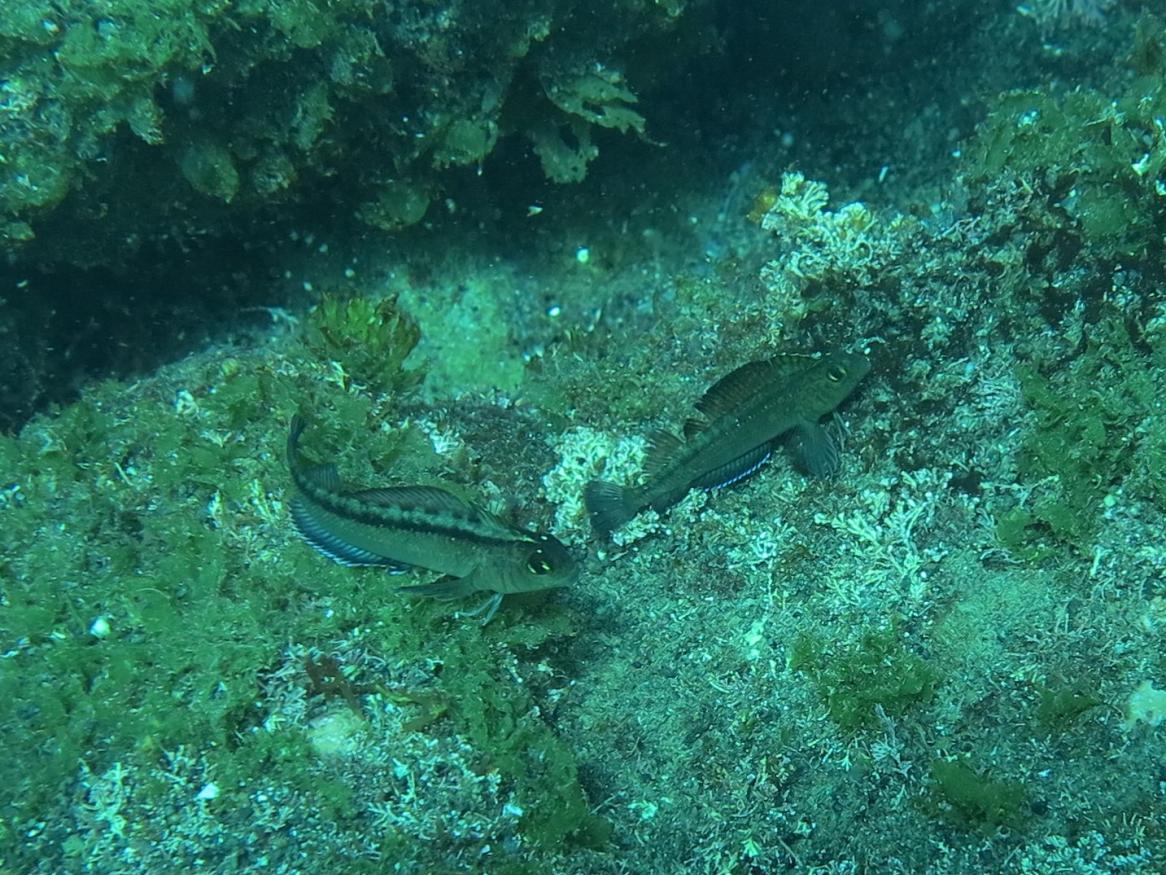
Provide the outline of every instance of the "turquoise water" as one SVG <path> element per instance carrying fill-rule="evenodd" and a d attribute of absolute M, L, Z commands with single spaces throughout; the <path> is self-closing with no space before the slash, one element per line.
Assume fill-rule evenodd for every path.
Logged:
<path fill-rule="evenodd" d="M 0 708 L 0 873 L 899 873 L 1164 871 L 1166 515 L 1166 306 L 1160 265 L 1166 214 L 1166 32 L 1151 3 L 908 4 L 711 3 L 213 3 L 113 0 L 105 5 L 13 3 L 0 24 Z M 308 465 L 335 464 L 347 489 L 438 485 L 490 531 L 553 535 L 580 565 L 573 585 L 506 596 L 488 624 L 470 615 L 482 597 L 443 602 L 393 591 L 438 575 L 333 564 L 295 536 L 284 442 L 293 414 L 312 417 L 300 449 Z M 598 478 L 634 487 L 659 475 L 660 429 L 680 436 L 708 388 L 749 361 L 845 351 L 866 356 L 873 369 L 823 423 L 839 469 L 809 478 L 780 434 L 748 447 L 750 477 L 640 514 L 606 538 L 591 528 L 583 489 Z M 460 550 L 473 533 L 434 514 Z M 756 388 L 804 406 L 793 385 Z"/>

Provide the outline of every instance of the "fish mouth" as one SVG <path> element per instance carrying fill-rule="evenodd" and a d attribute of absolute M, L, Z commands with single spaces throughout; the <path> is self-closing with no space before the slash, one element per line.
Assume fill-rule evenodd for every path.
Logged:
<path fill-rule="evenodd" d="M 564 575 L 563 581 L 560 585 L 564 587 L 574 586 L 579 580 L 582 574 L 582 569 L 580 565 L 576 564 L 571 570 Z"/>
<path fill-rule="evenodd" d="M 556 588 L 562 588 L 574 586 L 578 581 L 582 574 L 582 566 L 572 558 L 571 563 L 569 568 L 558 570 L 554 576 L 554 582 L 549 585 Z"/>

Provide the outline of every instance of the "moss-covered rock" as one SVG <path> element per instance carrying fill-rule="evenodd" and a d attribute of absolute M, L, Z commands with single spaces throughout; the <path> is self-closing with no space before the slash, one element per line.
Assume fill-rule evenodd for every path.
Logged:
<path fill-rule="evenodd" d="M 263 843 L 264 854 L 348 859 L 376 835 L 423 871 L 438 871 L 445 853 L 487 854 L 492 835 L 501 866 L 520 863 L 527 847 L 553 853 L 568 843 L 602 844 L 609 828 L 589 810 L 574 756 L 543 719 L 533 695 L 516 677 L 517 655 L 572 631 L 572 620 L 550 603 L 504 611 L 487 627 L 451 621 L 447 604 L 401 597 L 379 570 L 343 568 L 295 540 L 283 508 L 285 422 L 301 404 L 310 404 L 324 426 L 359 440 L 359 452 L 378 459 L 411 450 L 398 430 L 385 430 L 364 387 L 335 380 L 334 356 L 382 392 L 400 392 L 418 379 L 401 367 L 417 331 L 390 303 L 325 301 L 310 334 L 326 361 L 291 337 L 282 353 L 190 362 L 131 390 L 105 383 L 53 417 L 30 423 L 19 437 L 0 437 L 0 465 L 6 473 L 1 496 L 0 571 L 5 581 L 0 633 L 9 650 L 0 680 L 0 717 L 8 754 L 0 765 L 0 853 L 20 870 L 81 871 L 74 863 L 109 872 L 122 842 L 181 857 L 195 828 L 225 858 L 248 854 L 270 826 L 236 830 L 230 812 L 263 808 L 259 787 L 280 788 L 282 812 L 273 822 L 296 822 L 292 842 Z M 427 800 L 436 789 L 419 782 L 412 801 L 376 815 L 385 795 L 369 795 L 370 777 L 395 782 L 392 756 L 439 775 L 464 768 L 465 787 L 453 782 L 446 790 L 458 804 L 490 804 L 466 816 L 495 818 L 484 835 L 443 835 L 432 847 L 404 829 L 386 829 L 377 816 L 409 822 L 442 805 Z M 321 754 L 318 723 L 338 708 L 348 708 L 348 739 Z M 353 728 L 377 719 L 381 736 Z M 32 826 L 47 817 L 54 821 L 47 833 Z M 125 825 L 110 833 L 101 816 Z M 288 662 L 291 651 L 319 655 Z M 56 833 L 73 820 L 72 837 Z"/>
<path fill-rule="evenodd" d="M 397 8 L 367 0 L 328 3 L 200 0 L 110 0 L 102 4 L 18 0 L 6 7 L 0 38 L 0 136 L 6 146 L 0 180 L 0 246 L 50 262 L 78 260 L 60 237 L 67 228 L 80 249 L 110 265 L 126 254 L 125 243 L 164 234 L 170 239 L 243 228 L 270 203 L 321 198 L 342 202 L 371 226 L 392 231 L 420 221 L 433 194 L 446 188 L 448 168 L 479 165 L 506 135 L 526 135 L 544 143 L 544 132 L 569 120 L 586 147 L 567 173 L 554 160 L 545 166 L 552 179 L 580 179 L 597 148 L 589 143 L 591 127 L 643 133 L 646 118 L 633 109 L 635 85 L 616 72 L 621 52 L 634 41 L 664 35 L 679 23 L 686 3 L 674 2 L 665 10 L 610 0 L 576 16 L 573 3 L 424 3 Z M 53 248 L 35 246 L 36 232 L 52 224 Z M 100 201 L 102 222 L 67 220 L 90 216 Z"/>

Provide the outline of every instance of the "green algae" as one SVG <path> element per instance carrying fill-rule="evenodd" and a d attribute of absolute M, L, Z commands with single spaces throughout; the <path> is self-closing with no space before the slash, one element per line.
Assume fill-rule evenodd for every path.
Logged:
<path fill-rule="evenodd" d="M 238 192 L 240 181 L 239 174 L 229 150 L 223 146 L 212 142 L 196 142 L 181 151 L 178 162 L 182 175 L 195 190 L 206 196 L 226 202 L 230 202 Z"/>
<path fill-rule="evenodd" d="M 0 635 L 9 654 L 0 681 L 0 716 L 10 753 L 0 771 L 5 787 L 0 820 L 21 836 L 75 795 L 79 762 L 95 776 L 115 767 L 144 774 L 176 756 L 200 756 L 226 794 L 260 780 L 291 788 L 317 812 L 328 812 L 329 830 L 361 830 L 350 778 L 325 780 L 298 730 L 267 730 L 272 669 L 291 640 L 327 647 L 352 629 L 372 628 L 362 647 L 400 663 L 435 666 L 429 689 L 397 696 L 398 706 L 411 711 L 411 731 L 467 740 L 481 769 L 495 771 L 522 810 L 516 828 L 529 845 L 551 851 L 571 842 L 602 843 L 609 828 L 589 811 L 573 754 L 542 719 L 532 695 L 513 677 L 508 656 L 570 632 L 573 623 L 547 603 L 518 605 L 486 628 L 451 621 L 448 605 L 403 599 L 377 571 L 347 569 L 328 562 L 294 539 L 281 506 L 286 475 L 282 452 L 287 417 L 307 401 L 325 427 L 359 431 L 371 457 L 400 453 L 401 436 L 368 427 L 376 415 L 368 393 L 320 383 L 333 368 L 296 343 L 283 359 L 235 358 L 184 370 L 182 381 L 132 394 L 116 383 L 102 384 L 56 415 L 32 421 L 18 438 L 0 437 L 0 459 L 13 484 L 6 489 L 2 561 L 8 585 L 0 612 Z M 337 302 L 316 341 L 381 390 L 404 391 L 421 377 L 401 368 L 417 329 L 376 304 Z M 138 782 L 134 805 L 167 807 L 174 785 Z M 13 861 L 43 853 L 35 843 L 7 843 L 4 852 Z M 357 338 L 386 340 L 376 360 L 355 355 Z M 105 853 L 73 842 L 75 852 Z"/>
<path fill-rule="evenodd" d="M 526 3 L 502 15 L 491 3 L 454 12 L 432 2 L 397 12 L 371 0 L 224 2 L 220 0 L 109 0 L 100 4 L 12 0 L 0 23 L 0 133 L 4 134 L 6 172 L 0 180 L 0 242 L 9 252 L 30 251 L 53 215 L 55 235 L 68 231 L 105 265 L 133 254 L 128 241 L 233 232 L 234 222 L 260 221 L 261 209 L 319 195 L 322 178 L 328 190 L 360 206 L 355 215 L 376 229 L 397 230 L 419 222 L 437 192 L 458 192 L 453 168 L 481 165 L 504 136 L 515 133 L 539 142 L 544 132 L 571 128 L 586 143 L 567 173 L 577 181 L 599 149 L 589 141 L 592 128 L 642 134 L 646 120 L 634 110 L 635 92 L 605 62 L 618 61 L 624 44 L 654 32 L 666 35 L 686 4 L 674 1 L 669 18 L 658 15 L 653 5 L 610 0 L 597 6 L 585 24 L 569 8 L 546 2 Z M 45 261 L 68 262 L 71 251 L 45 242 L 38 252 Z M 563 179 L 562 161 L 547 164 L 548 178 Z M 105 222 L 86 221 L 99 208 Z"/>
<path fill-rule="evenodd" d="M 1161 120 L 1166 114 L 1166 88 L 1160 51 L 1155 49 L 1163 34 L 1160 22 L 1149 16 L 1140 23 L 1132 56 L 1139 73 L 1112 94 L 1083 87 L 1059 94 L 1055 89 L 1028 89 L 1012 91 L 999 96 L 981 126 L 971 150 L 971 177 L 982 181 L 1004 174 L 1019 177 L 1033 196 L 1047 204 L 1051 213 L 1096 259 L 1135 258 L 1143 251 L 1145 239 L 1166 220 L 1166 149 L 1161 148 Z"/>
<path fill-rule="evenodd" d="M 1023 786 L 1017 782 L 993 780 L 975 770 L 966 760 L 934 760 L 931 765 L 931 773 L 935 783 L 935 795 L 939 813 L 964 826 L 982 829 L 993 829 L 1000 826 L 1017 826 L 1023 819 L 1022 807 L 1026 798 Z"/>
<path fill-rule="evenodd" d="M 1166 368 L 1166 334 L 1159 325 L 1150 331 L 1135 331 L 1118 319 L 1108 318 L 1089 328 L 1083 353 L 1064 365 L 1043 370 L 1038 364 L 1021 365 L 1017 373 L 1026 402 L 1036 415 L 1035 425 L 1023 437 L 1018 473 L 1033 492 L 1028 502 L 999 514 L 996 531 L 1001 543 L 1017 556 L 1029 560 L 1043 559 L 1062 544 L 1084 554 L 1091 553 L 1101 516 L 1127 493 L 1166 507 L 1166 480 L 1162 473 L 1166 460 L 1166 442 L 1163 438 L 1159 385 Z"/>
<path fill-rule="evenodd" d="M 346 300 L 326 295 L 308 320 L 305 339 L 309 348 L 323 360 L 334 362 L 347 377 L 362 385 L 373 394 L 399 394 L 416 387 L 423 379 L 423 370 L 406 368 L 406 361 L 422 337 L 416 322 L 399 307 L 395 297 L 379 300 L 358 296 Z"/>
<path fill-rule="evenodd" d="M 815 687 L 831 719 L 843 730 L 852 732 L 879 725 L 878 709 L 891 716 L 902 715 L 925 702 L 931 695 L 939 678 L 937 671 L 924 660 L 907 650 L 901 631 L 895 623 L 884 629 L 869 630 L 856 642 L 843 648 L 833 648 L 811 633 L 800 633 L 792 644 L 788 659 L 790 669 L 805 674 Z"/>
<path fill-rule="evenodd" d="M 1081 715 L 1104 704 L 1101 699 L 1075 686 L 1047 686 L 1042 684 L 1035 686 L 1039 697 L 1036 713 L 1037 724 L 1048 734 L 1061 734 L 1068 730 Z"/>
<path fill-rule="evenodd" d="M 381 230 L 390 231 L 398 230 L 420 222 L 429 208 L 431 198 L 424 185 L 411 180 L 395 179 L 377 183 L 374 187 L 374 196 L 360 206 L 358 213 L 362 221 Z"/>

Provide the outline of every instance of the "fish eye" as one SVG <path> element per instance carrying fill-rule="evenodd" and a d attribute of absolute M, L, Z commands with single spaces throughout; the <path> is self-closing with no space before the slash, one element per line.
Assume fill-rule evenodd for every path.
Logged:
<path fill-rule="evenodd" d="M 846 375 L 846 369 L 840 365 L 836 365 L 828 369 L 826 376 L 829 380 L 836 383 L 841 381 Z"/>
<path fill-rule="evenodd" d="M 553 571 L 554 567 L 546 556 L 545 551 L 540 549 L 535 551 L 528 556 L 526 567 L 529 572 L 536 575 L 544 575 Z"/>

